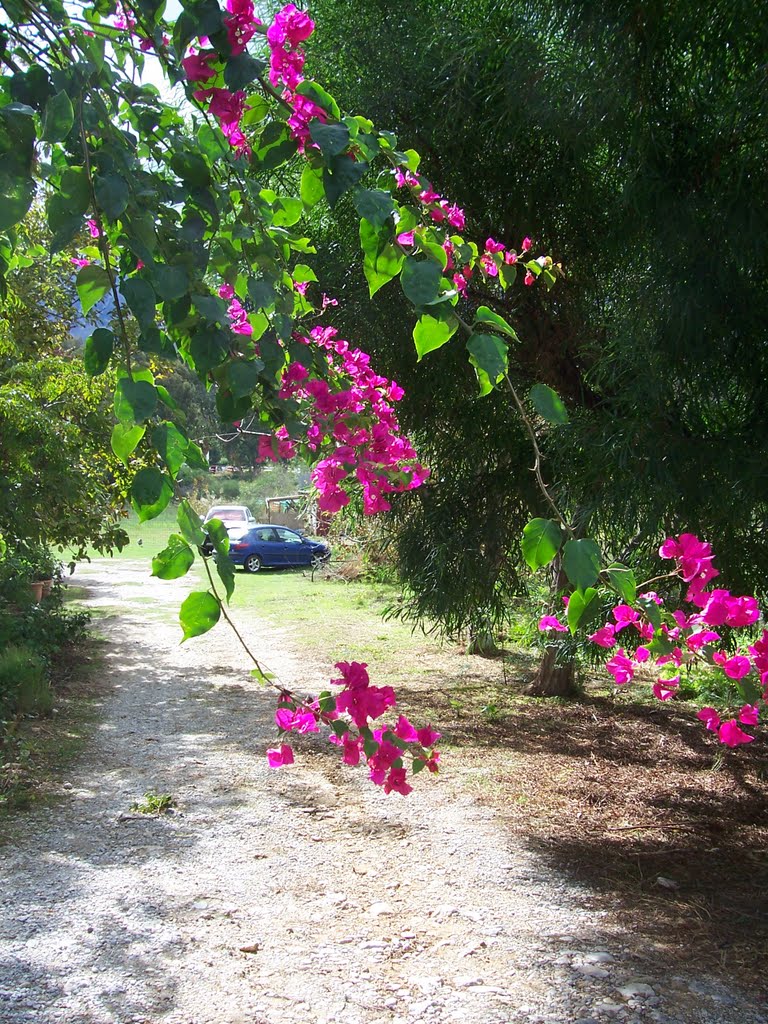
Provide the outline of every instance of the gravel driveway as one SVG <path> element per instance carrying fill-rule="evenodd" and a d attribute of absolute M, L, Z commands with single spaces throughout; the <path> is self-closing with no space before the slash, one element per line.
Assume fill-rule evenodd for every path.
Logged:
<path fill-rule="evenodd" d="M 588 1024 L 599 1021 L 717 1024 L 766 1024 L 768 1017 L 748 998 L 705 977 L 680 977 L 672 964 L 654 972 L 588 892 L 545 869 L 505 834 L 488 810 L 477 807 L 449 766 L 438 780 L 419 778 L 412 797 L 386 796 L 355 769 L 342 769 L 318 740 L 303 741 L 293 769 L 268 770 L 263 750 L 274 741 L 273 697 L 250 681 L 247 664 L 222 625 L 206 637 L 181 645 L 172 613 L 189 584 L 150 581 L 145 563 L 101 561 L 86 568 L 78 581 L 106 614 L 99 627 L 110 641 L 105 660 L 108 694 L 105 711 L 86 752 L 62 780 L 62 801 L 16 818 L 0 850 L 0 1020 L 5 1024 L 331 1024 Z M 253 642 L 283 677 L 311 690 L 324 678 L 279 631 L 265 625 Z M 174 795 L 179 811 L 161 817 L 130 812 L 130 804 L 149 790 Z"/>

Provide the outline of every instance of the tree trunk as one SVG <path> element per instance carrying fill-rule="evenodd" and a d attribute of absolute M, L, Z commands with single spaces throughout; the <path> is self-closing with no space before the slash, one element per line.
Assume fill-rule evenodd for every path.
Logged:
<path fill-rule="evenodd" d="M 501 653 L 495 642 L 494 635 L 490 630 L 471 633 L 467 647 L 467 654 L 477 655 L 490 658 L 496 657 Z"/>
<path fill-rule="evenodd" d="M 553 646 L 547 648 L 534 678 L 526 692 L 529 696 L 574 697 L 577 693 L 575 673 L 575 665 L 573 661 L 563 664 L 556 664 L 558 648 Z"/>

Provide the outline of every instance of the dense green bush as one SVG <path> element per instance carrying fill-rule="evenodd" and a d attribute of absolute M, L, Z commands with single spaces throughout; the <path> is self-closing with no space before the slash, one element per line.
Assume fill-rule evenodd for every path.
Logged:
<path fill-rule="evenodd" d="M 9 718 L 13 716 L 30 714 L 43 715 L 50 714 L 53 704 L 53 695 L 47 674 L 45 661 L 28 645 L 13 645 L 5 648 L 0 654 L 0 717 Z"/>

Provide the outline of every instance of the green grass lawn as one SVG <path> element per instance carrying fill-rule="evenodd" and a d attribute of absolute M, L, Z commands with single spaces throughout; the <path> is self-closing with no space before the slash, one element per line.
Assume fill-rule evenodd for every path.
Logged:
<path fill-rule="evenodd" d="M 413 657 L 427 645 L 438 648 L 419 631 L 415 632 L 400 622 L 382 619 L 382 612 L 398 595 L 396 587 L 366 582 L 346 582 L 317 576 L 312 580 L 309 573 L 290 570 L 263 570 L 254 577 L 238 572 L 232 603 L 232 612 L 237 621 L 247 623 L 250 613 L 275 625 L 286 628 L 297 643 L 334 660 L 356 660 L 368 663 L 372 673 L 380 669 L 389 679 L 395 677 L 405 661 Z"/>

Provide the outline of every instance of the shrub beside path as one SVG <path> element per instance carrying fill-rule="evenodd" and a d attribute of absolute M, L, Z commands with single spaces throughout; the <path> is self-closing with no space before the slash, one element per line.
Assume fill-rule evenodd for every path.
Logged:
<path fill-rule="evenodd" d="M 436 780 L 419 778 L 412 797 L 386 796 L 367 781 L 362 770 L 341 768 L 323 740 L 302 740 L 295 767 L 277 772 L 267 768 L 263 750 L 274 741 L 273 696 L 250 681 L 247 664 L 224 627 L 180 647 L 175 612 L 188 583 L 160 584 L 147 578 L 146 563 L 101 561 L 82 571 L 89 603 L 105 612 L 99 628 L 106 635 L 104 715 L 84 755 L 61 780 L 61 801 L 15 818 L 0 848 L 0 1019 L 6 1024 L 341 1024 L 583 1024 L 613 1020 L 628 1024 L 766 1024 L 768 1017 L 755 1001 L 711 978 L 650 969 L 633 943 L 586 889 L 545 867 L 501 828 L 490 810 L 478 806 L 450 769 Z M 282 632 L 264 624 L 255 644 L 282 675 L 311 691 L 324 679 Z M 167 814 L 141 814 L 130 807 L 148 791 L 171 794 L 178 806 Z"/>

